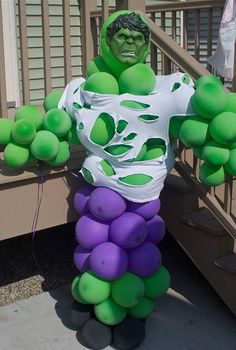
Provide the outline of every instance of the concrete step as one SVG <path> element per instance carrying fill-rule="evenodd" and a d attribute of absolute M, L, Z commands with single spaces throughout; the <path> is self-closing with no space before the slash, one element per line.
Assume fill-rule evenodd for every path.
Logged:
<path fill-rule="evenodd" d="M 236 297 L 235 299 L 236 281 L 235 274 L 231 273 L 227 270 L 216 266 L 215 261 L 220 257 L 226 256 L 234 252 L 235 241 L 224 229 L 218 222 L 208 209 L 204 208 L 200 209 L 197 205 L 197 198 L 194 198 L 191 192 L 181 193 L 174 190 L 169 186 L 166 186 L 161 193 L 161 201 L 162 205 L 160 214 L 166 222 L 167 228 L 204 276 L 234 314 L 236 317 Z"/>
<path fill-rule="evenodd" d="M 217 258 L 214 263 L 215 265 L 216 266 L 220 268 L 225 270 L 234 274 L 236 274 L 236 252 L 235 254 L 234 252 L 227 255 Z"/>
<path fill-rule="evenodd" d="M 192 190 L 191 188 L 181 176 L 174 170 L 167 177 L 165 181 L 165 185 L 164 188 L 168 191 L 170 195 L 169 197 L 168 206 L 171 207 L 178 208 L 179 215 L 181 215 L 197 210 L 199 207 L 199 199 Z M 161 196 L 162 198 L 162 194 L 161 192 Z"/>
<path fill-rule="evenodd" d="M 187 225 L 208 233 L 213 236 L 218 237 L 225 236 L 227 233 L 225 229 L 223 227 L 218 221 L 208 208 L 204 207 L 194 212 L 186 214 L 181 217 L 181 221 Z"/>

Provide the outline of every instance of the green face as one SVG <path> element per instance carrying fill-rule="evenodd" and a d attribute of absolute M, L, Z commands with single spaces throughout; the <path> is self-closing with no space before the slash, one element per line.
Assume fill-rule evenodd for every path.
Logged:
<path fill-rule="evenodd" d="M 137 31 L 132 31 L 128 29 L 121 28 L 113 37 L 109 44 L 111 50 L 114 56 L 122 63 L 133 65 L 139 62 L 139 60 L 143 55 L 147 47 L 148 43 L 146 43 L 143 34 Z"/>

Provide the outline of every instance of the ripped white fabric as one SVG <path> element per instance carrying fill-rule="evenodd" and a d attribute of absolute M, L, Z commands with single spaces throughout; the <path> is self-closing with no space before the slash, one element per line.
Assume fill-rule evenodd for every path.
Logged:
<path fill-rule="evenodd" d="M 88 151 L 81 170 L 82 174 L 89 173 L 93 186 L 102 186 L 110 188 L 118 192 L 125 198 L 134 202 L 146 202 L 158 198 L 166 177 L 173 167 L 174 163 L 174 155 L 169 140 L 169 123 L 172 116 L 194 115 L 190 102 L 191 97 L 194 93 L 193 82 L 186 74 L 180 73 L 156 77 L 156 87 L 150 95 L 141 96 L 127 93 L 119 95 L 104 95 L 83 90 L 80 86 L 85 80 L 81 78 L 75 79 L 68 84 L 59 103 L 58 108 L 65 109 L 76 122 L 78 138 Z M 114 132 L 109 142 L 103 146 L 96 144 L 91 140 L 90 135 L 96 121 L 104 116 L 110 119 L 114 128 Z M 165 151 L 163 155 L 150 160 L 135 160 L 143 145 L 153 141 L 158 142 L 165 144 Z M 113 171 L 108 176 L 102 165 L 104 159 Z M 135 176 L 141 179 L 139 185 L 131 185 L 132 180 Z"/>

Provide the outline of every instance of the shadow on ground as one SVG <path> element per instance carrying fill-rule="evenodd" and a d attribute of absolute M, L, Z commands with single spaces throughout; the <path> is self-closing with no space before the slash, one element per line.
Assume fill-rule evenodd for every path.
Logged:
<path fill-rule="evenodd" d="M 157 300 L 157 310 L 147 319 L 146 326 L 146 334 L 145 342 L 138 348 L 141 350 L 153 350 L 158 348 L 168 350 L 178 349 L 185 350 L 225 350 L 231 350 L 235 349 L 236 335 L 236 325 L 235 318 L 228 309 L 206 280 L 183 251 L 168 233 L 160 246 L 162 252 L 163 260 L 163 265 L 167 267 L 172 277 L 172 283 L 168 293 Z M 76 330 L 72 325 L 70 321 L 70 307 L 73 301 L 70 291 L 70 284 L 62 288 L 55 290 L 49 292 L 51 297 L 56 300 L 55 309 L 58 316 L 64 326 L 72 330 Z"/>
<path fill-rule="evenodd" d="M 76 273 L 76 270 L 73 263 L 73 253 L 76 242 L 74 236 L 74 230 L 75 222 L 50 229 L 36 232 L 32 242 L 32 233 L 0 242 L 0 305 L 4 305 L 8 303 L 53 289 L 66 284 L 70 283 Z"/>

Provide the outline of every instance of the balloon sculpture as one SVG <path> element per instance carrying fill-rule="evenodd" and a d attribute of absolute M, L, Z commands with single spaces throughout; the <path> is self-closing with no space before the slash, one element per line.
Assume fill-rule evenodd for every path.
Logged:
<path fill-rule="evenodd" d="M 133 11 L 120 11 L 111 15 L 104 23 L 101 32 L 101 56 L 95 57 L 87 67 L 87 79 L 79 78 L 72 81 L 67 85 L 63 93 L 52 92 L 44 101 L 45 114 L 43 118 L 35 106 L 27 105 L 17 110 L 14 122 L 4 118 L 0 119 L 0 143 L 5 145 L 4 157 L 7 164 L 12 167 L 20 167 L 30 161 L 43 161 L 55 166 L 64 164 L 69 158 L 69 143 L 82 143 L 88 152 L 80 171 L 88 184 L 79 189 L 75 195 L 74 206 L 80 217 L 75 228 L 78 245 L 74 252 L 74 262 L 78 272 L 72 283 L 72 294 L 75 300 L 71 310 L 72 320 L 80 331 L 81 342 L 89 348 L 101 349 L 110 344 L 119 349 L 131 349 L 141 344 L 145 337 L 145 318 L 155 310 L 155 299 L 165 293 L 170 285 L 170 275 L 161 262 L 161 254 L 157 246 L 165 235 L 165 223 L 158 214 L 160 207 L 159 195 L 167 175 L 174 166 L 174 155 L 170 140 L 179 138 L 186 146 L 193 148 L 195 155 L 204 161 L 200 169 L 200 178 L 206 185 L 215 186 L 221 184 L 227 174 L 236 176 L 236 94 L 226 93 L 221 83 L 215 76 L 200 77 L 194 85 L 188 74 L 178 73 L 167 76 L 156 76 L 151 68 L 144 63 L 150 48 L 150 31 L 143 16 Z"/>

